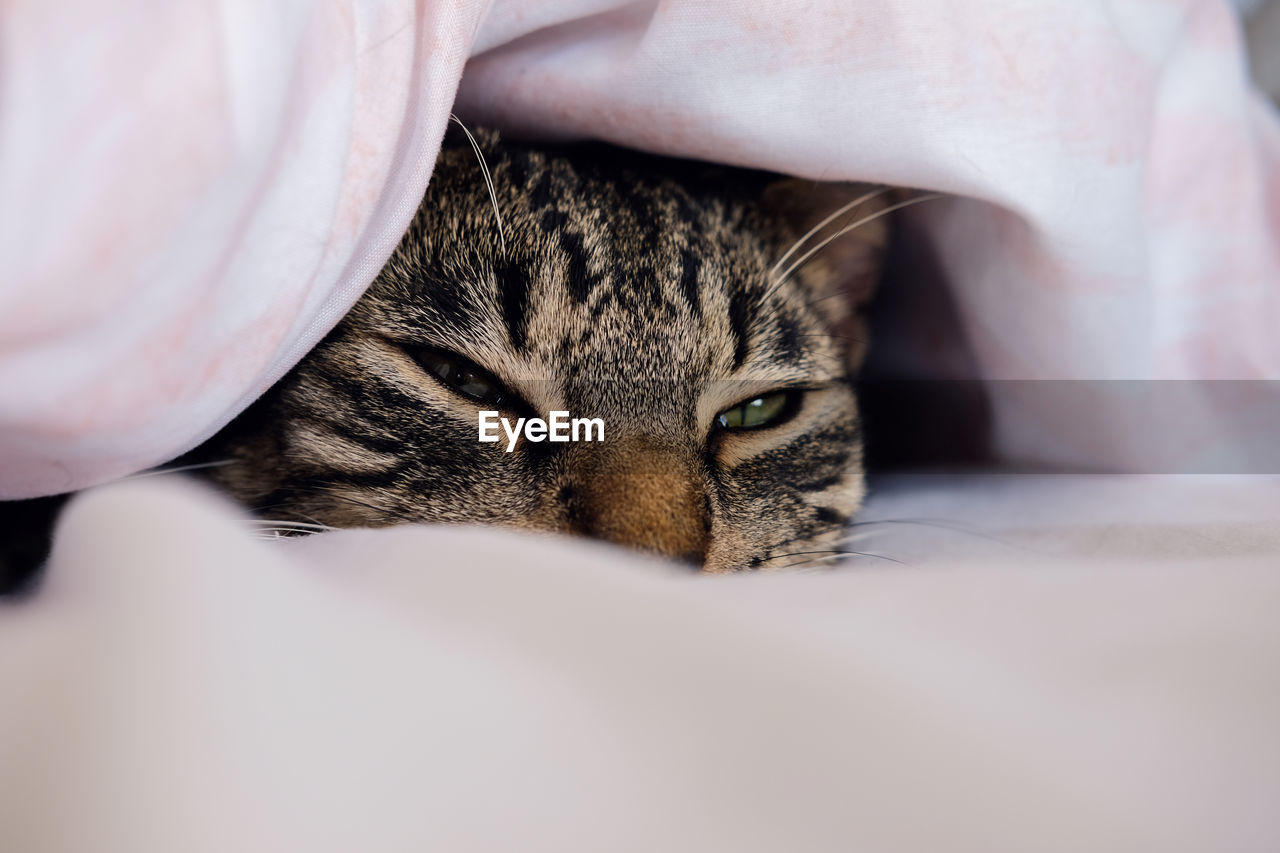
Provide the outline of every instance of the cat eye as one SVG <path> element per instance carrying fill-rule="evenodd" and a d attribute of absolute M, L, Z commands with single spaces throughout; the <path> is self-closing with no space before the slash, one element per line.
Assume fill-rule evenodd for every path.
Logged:
<path fill-rule="evenodd" d="M 414 353 L 415 359 L 424 369 L 446 387 L 464 397 L 477 403 L 498 408 L 510 408 L 520 402 L 497 378 L 462 356 L 431 349 L 423 349 Z"/>
<path fill-rule="evenodd" d="M 716 427 L 727 430 L 753 429 L 777 425 L 789 419 L 797 410 L 801 392 L 795 391 L 780 391 L 747 400 L 719 413 L 716 418 Z"/>

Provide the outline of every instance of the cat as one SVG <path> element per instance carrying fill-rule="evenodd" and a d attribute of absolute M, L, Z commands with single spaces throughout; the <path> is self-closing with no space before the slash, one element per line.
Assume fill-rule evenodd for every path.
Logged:
<path fill-rule="evenodd" d="M 404 238 L 367 292 L 328 336 L 254 406 L 201 449 L 202 458 L 226 461 L 207 470 L 213 481 L 256 512 L 300 526 L 373 527 L 412 522 L 484 524 L 590 536 L 718 572 L 782 567 L 837 553 L 843 530 L 865 495 L 859 411 L 851 379 L 866 350 L 860 311 L 875 285 L 886 240 L 889 195 L 872 187 L 820 184 L 768 173 L 648 155 L 595 143 L 540 145 L 455 128 L 447 135 L 425 197 Z M 486 443 L 477 440 L 479 412 L 543 419 L 554 409 L 603 422 L 605 441 L 589 443 Z M 849 222 L 858 225 L 821 248 L 821 241 Z"/>
<path fill-rule="evenodd" d="M 852 379 L 867 350 L 862 311 L 877 281 L 895 196 L 883 188 L 815 183 L 763 172 L 654 156 L 600 144 L 535 145 L 458 127 L 447 134 L 425 197 L 404 238 L 366 293 L 314 350 L 240 417 L 175 465 L 190 465 L 274 527 L 294 532 L 419 522 L 482 524 L 591 536 L 715 572 L 809 565 L 839 558 L 846 525 L 865 496 L 862 427 Z M 30 589 L 47 545 L 61 496 L 0 506 L 0 527 L 22 532 L 0 543 L 0 593 Z M 482 411 L 511 419 L 545 417 L 556 410 L 602 423 L 603 442 L 482 443 L 477 432 Z"/>

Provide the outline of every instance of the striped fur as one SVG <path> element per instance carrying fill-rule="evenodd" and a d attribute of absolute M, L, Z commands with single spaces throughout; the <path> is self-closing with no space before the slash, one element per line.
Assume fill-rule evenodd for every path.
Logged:
<path fill-rule="evenodd" d="M 270 516 L 337 526 L 378 526 L 417 521 L 490 524 L 589 535 L 689 561 L 710 571 L 787 565 L 782 555 L 829 547 L 864 497 L 859 420 L 848 373 L 861 357 L 860 326 L 848 306 L 865 297 L 875 276 L 885 223 L 875 222 L 826 249 L 783 282 L 770 269 L 795 240 L 851 192 L 761 173 L 652 157 L 596 145 L 532 147 L 482 132 L 476 135 L 491 170 L 505 234 L 502 240 L 476 156 L 460 133 L 447 139 L 422 207 L 400 246 L 364 297 L 312 353 L 248 412 L 207 446 L 205 452 L 241 463 L 212 469 L 211 476 L 246 504 Z M 514 453 L 477 441 L 477 406 L 436 382 L 413 358 L 424 347 L 455 351 L 491 372 L 541 416 L 553 408 L 605 420 L 603 444 L 521 444 Z M 716 413 L 744 399 L 781 387 L 806 389 L 795 417 L 777 427 L 736 434 L 711 431 Z M 871 201 L 854 212 L 863 217 L 876 207 Z"/>

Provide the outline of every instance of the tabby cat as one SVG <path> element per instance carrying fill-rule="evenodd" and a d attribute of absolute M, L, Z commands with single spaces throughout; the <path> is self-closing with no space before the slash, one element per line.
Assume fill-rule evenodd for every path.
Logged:
<path fill-rule="evenodd" d="M 645 155 L 595 144 L 538 146 L 453 129 L 447 137 L 421 208 L 392 258 L 349 314 L 296 368 L 200 452 L 231 463 L 209 469 L 209 477 L 265 517 L 338 527 L 379 526 L 418 521 L 485 524 L 587 535 L 691 563 L 707 571 L 781 567 L 833 552 L 865 494 L 859 413 L 850 379 L 864 352 L 859 306 L 873 287 L 886 234 L 883 193 Z M 480 443 L 476 425 L 481 410 L 497 410 L 512 421 L 560 410 L 604 421 L 605 441 L 596 443 Z M 851 222 L 863 223 L 820 249 L 817 244 Z M 792 248 L 814 225 L 822 225 L 804 246 Z"/>

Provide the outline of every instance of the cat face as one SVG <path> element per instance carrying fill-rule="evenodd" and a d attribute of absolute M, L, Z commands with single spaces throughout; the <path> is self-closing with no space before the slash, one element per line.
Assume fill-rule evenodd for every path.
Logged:
<path fill-rule="evenodd" d="M 858 410 L 847 376 L 861 356 L 860 327 L 851 308 L 872 284 L 884 234 L 882 221 L 836 241 L 784 279 L 781 275 L 805 250 L 774 266 L 808 226 L 854 195 L 770 175 L 643 156 L 600 146 L 528 147 L 482 133 L 479 141 L 491 172 L 500 226 L 475 153 L 464 137 L 447 139 L 421 208 L 401 245 L 363 298 L 323 342 L 245 416 L 212 442 L 212 452 L 235 461 L 212 475 L 241 500 L 269 516 L 349 528 L 421 521 L 488 524 L 586 535 L 687 561 L 710 571 L 787 566 L 799 554 L 832 547 L 864 494 Z M 488 443 L 477 440 L 481 410 L 496 410 L 511 421 L 559 410 L 604 423 L 604 441 Z M 863 217 L 877 207 L 873 199 L 852 212 Z"/>

